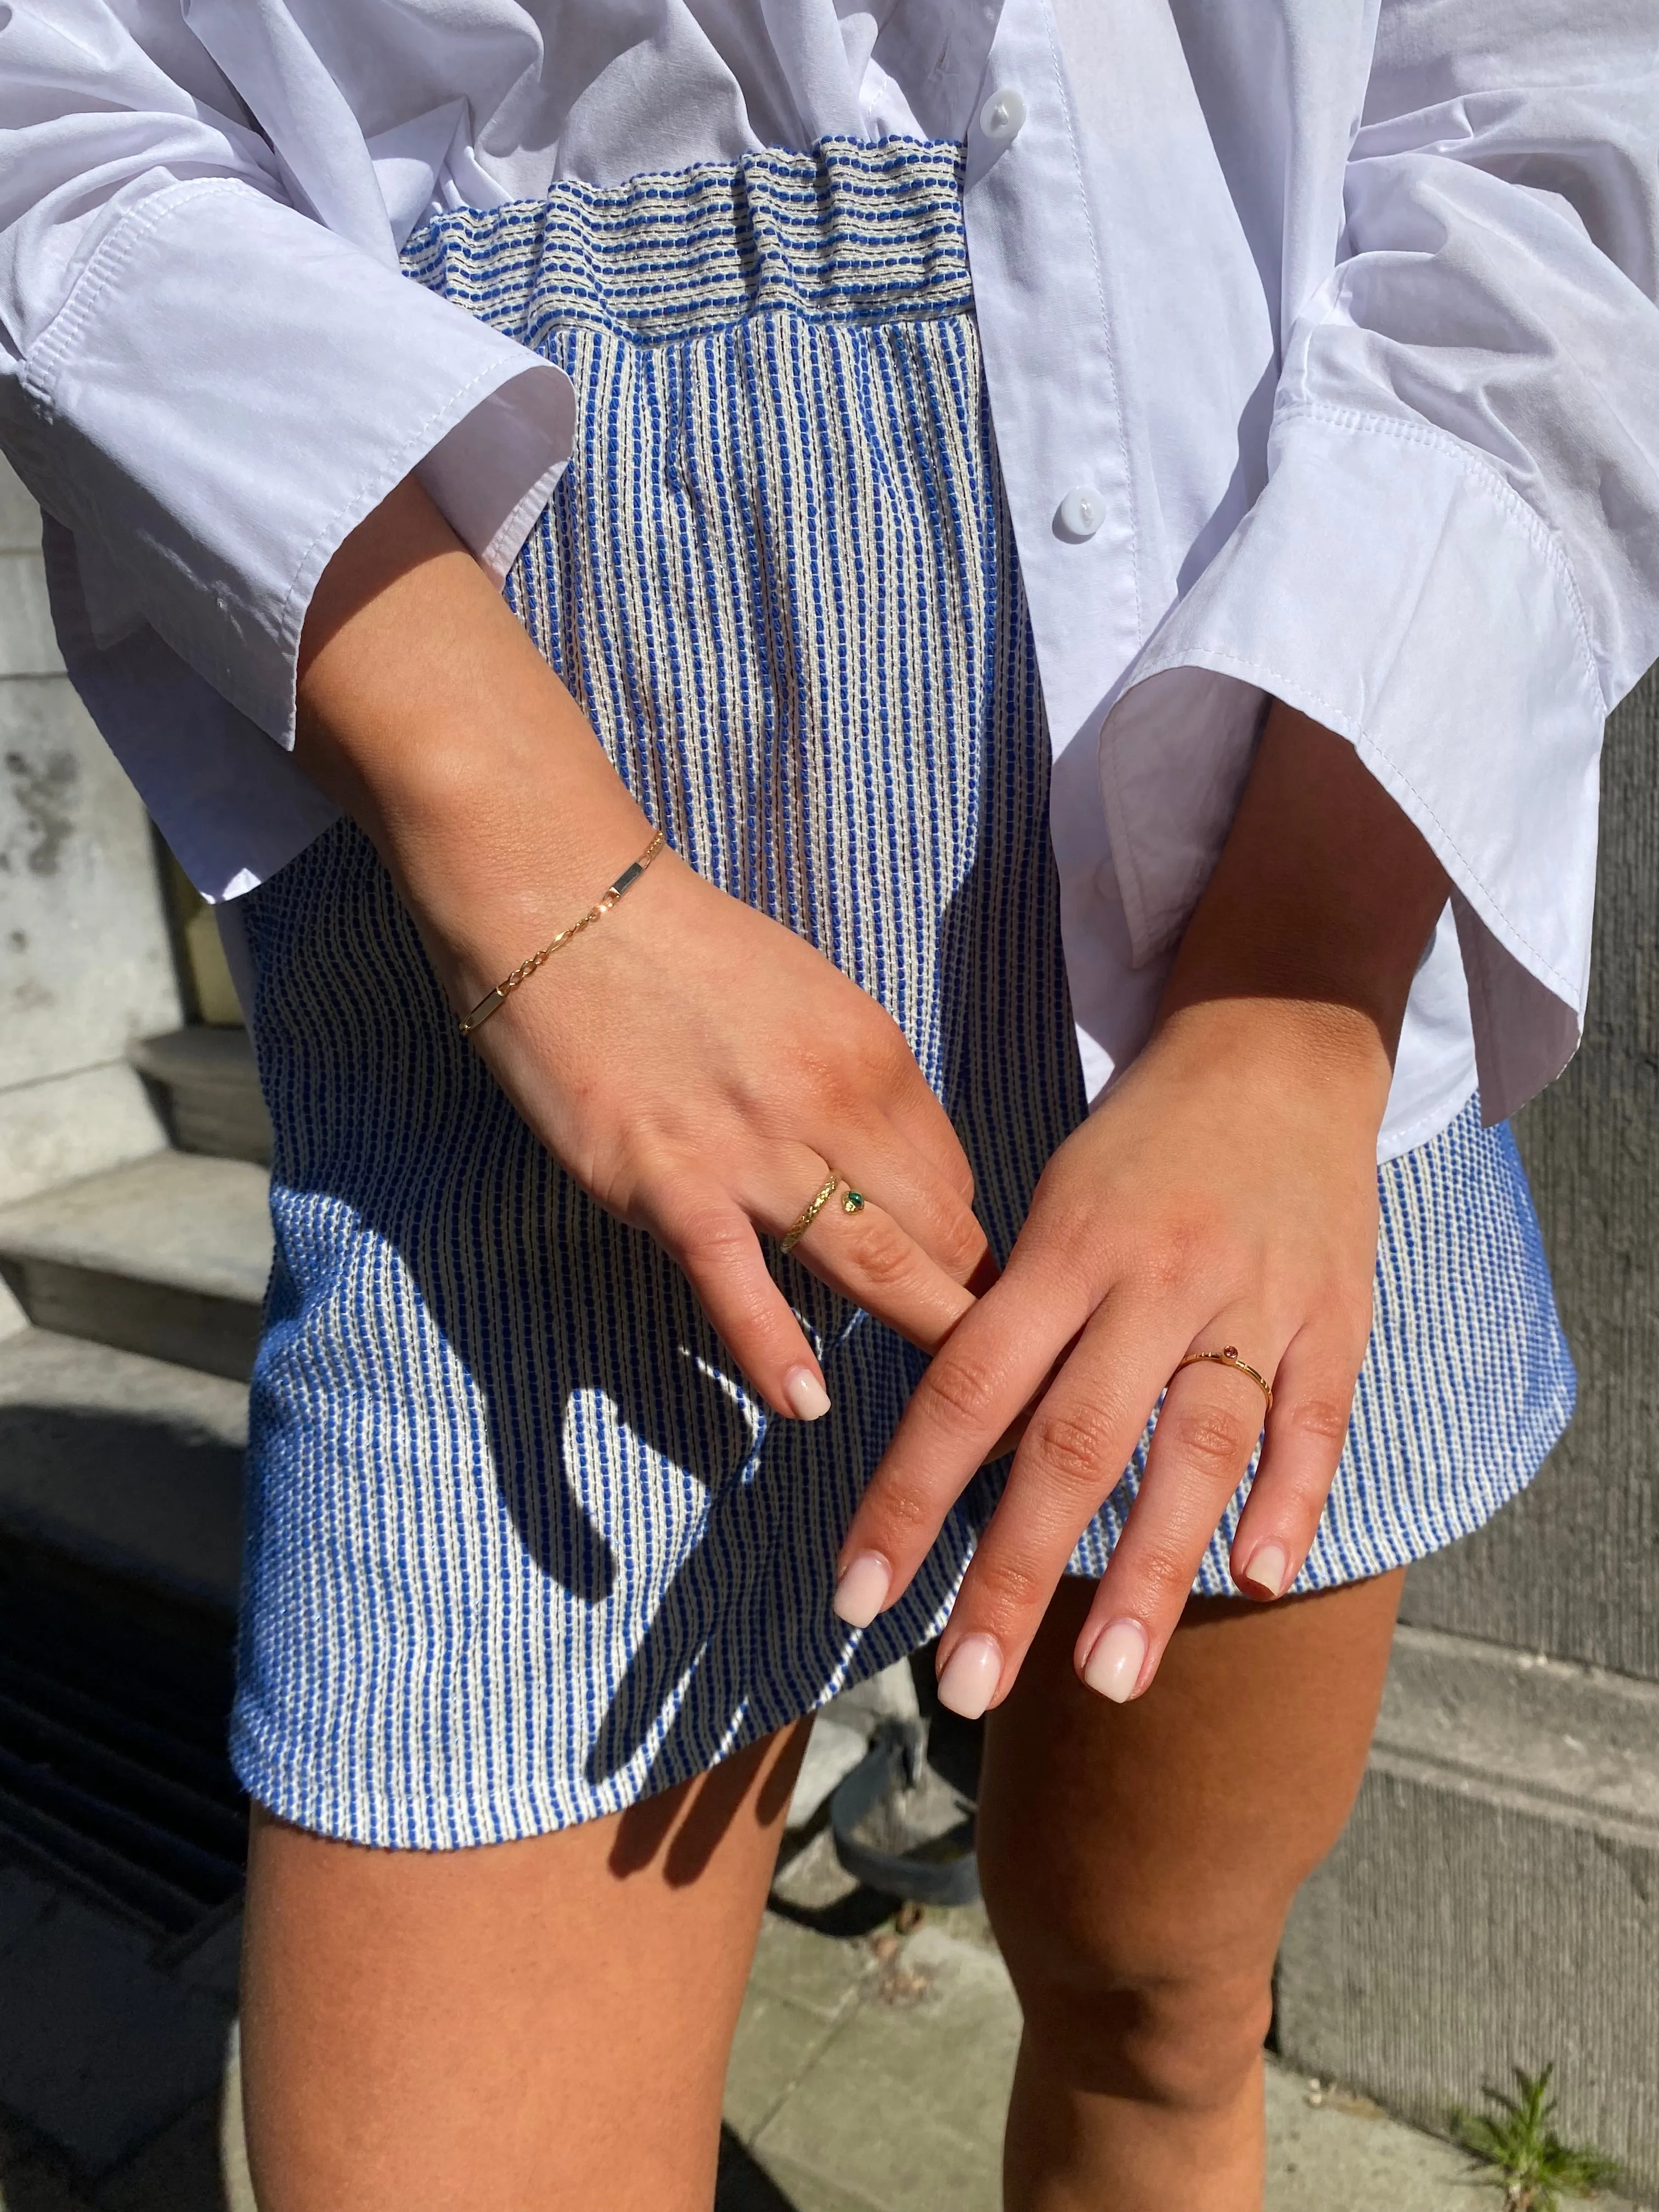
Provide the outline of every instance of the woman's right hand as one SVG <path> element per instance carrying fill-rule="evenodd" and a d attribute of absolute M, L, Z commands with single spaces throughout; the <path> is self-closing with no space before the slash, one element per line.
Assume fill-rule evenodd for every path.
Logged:
<path fill-rule="evenodd" d="M 972 1206 L 972 1174 L 951 1124 L 891 1018 L 803 938 L 706 882 L 667 850 L 602 921 L 559 952 L 476 1032 L 472 1042 L 534 1133 L 601 1206 L 653 1236 L 676 1259 L 752 1386 L 778 1411 L 811 1419 L 829 1406 L 820 1364 L 768 1265 L 759 1236 L 781 1236 L 833 1172 L 866 1200 L 855 1213 L 828 1203 L 796 1249 L 799 1258 L 833 1287 L 931 1353 L 995 1273 Z M 297 754 L 302 766 L 368 832 L 394 875 L 457 1014 L 477 1003 L 507 971 L 590 907 L 653 834 L 581 715 L 485 577 L 412 478 L 398 488 L 340 547 L 314 592 L 301 644 Z"/>
<path fill-rule="evenodd" d="M 781 1237 L 833 1172 L 867 1201 L 853 1215 L 832 1199 L 799 1242 L 796 1255 L 836 1289 L 930 1352 L 941 1343 L 985 1282 L 987 1242 L 972 1210 L 972 1177 L 954 1131 L 893 1019 L 805 939 L 702 880 L 667 851 L 599 926 L 561 953 L 477 1033 L 478 1049 L 526 1121 L 568 1171 L 610 1212 L 651 1233 L 683 1267 L 714 1324 L 757 1389 L 777 1409 L 812 1419 L 828 1406 L 821 1370 L 768 1266 L 756 1231 Z"/>

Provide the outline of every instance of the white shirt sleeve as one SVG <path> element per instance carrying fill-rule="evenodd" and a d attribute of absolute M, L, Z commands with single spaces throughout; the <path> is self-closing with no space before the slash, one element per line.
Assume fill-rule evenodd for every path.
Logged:
<path fill-rule="evenodd" d="M 14 0 L 0 22 L 0 441 L 42 507 L 74 534 L 92 641 L 105 647 L 144 624 L 248 720 L 286 746 L 293 741 L 295 658 L 315 582 L 343 538 L 404 475 L 416 470 L 459 535 L 498 579 L 504 574 L 570 454 L 574 396 L 563 373 L 401 275 L 391 224 L 368 151 L 343 100 L 332 123 L 333 174 L 301 185 L 258 130 L 173 0 Z M 318 98 L 320 68 L 284 59 L 296 98 Z"/>
<path fill-rule="evenodd" d="M 1347 738 L 1437 850 L 1453 883 L 1486 1115 L 1507 1115 L 1559 1073 L 1575 1048 L 1585 1002 L 1594 898 L 1599 755 L 1604 717 L 1659 652 L 1659 89 L 1648 10 L 1607 0 L 1529 14 L 1497 39 L 1481 7 L 1384 0 L 1370 91 L 1346 173 L 1344 238 L 1334 270 L 1285 331 L 1266 488 L 1238 530 L 1150 645 L 1134 675 L 1207 668 L 1285 701 Z M 1168 728 L 1153 686 L 1127 694 L 1107 724 L 1102 763 L 1115 842 Z M 1153 840 L 1119 856 L 1144 953 L 1184 919 L 1190 854 Z"/>

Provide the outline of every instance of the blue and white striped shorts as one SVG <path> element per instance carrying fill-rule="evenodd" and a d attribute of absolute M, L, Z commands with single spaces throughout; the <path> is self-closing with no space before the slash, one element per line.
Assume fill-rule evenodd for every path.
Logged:
<path fill-rule="evenodd" d="M 820 1349 L 834 1408 L 813 1425 L 775 1420 L 749 1391 L 671 1262 L 589 1201 L 536 1142 L 457 1035 L 412 927 L 366 838 L 343 823 L 246 902 L 259 1066 L 274 1118 L 276 1256 L 257 1373 L 235 1759 L 251 1792 L 287 1820 L 368 1844 L 443 1848 L 522 1836 L 612 1811 L 700 1771 L 917 1645 L 939 1626 L 1000 1476 L 975 1481 L 905 1600 L 863 1633 L 830 1610 L 837 1540 L 921 1371 L 918 1356 L 784 1258 L 777 1268 Z M 566 367 L 584 401 L 579 455 L 507 582 L 512 607 L 579 698 L 644 808 L 699 872 L 803 932 L 892 1012 L 963 1136 L 993 1243 L 1007 1251 L 1043 1163 L 1085 1110 L 1061 961 L 1047 812 L 1049 753 L 1033 648 L 987 413 L 951 148 L 840 142 L 609 187 L 561 183 L 543 200 L 441 216 L 410 244 L 407 271 Z M 1399 1565 L 1474 1528 L 1526 1482 L 1567 1419 L 1573 1381 L 1513 1139 L 1467 1109 L 1446 1132 L 1383 1170 L 1376 1329 L 1335 1492 L 1298 1587 L 1321 1588 Z M 1133 1468 L 1077 1551 L 1076 1571 L 1098 1572 L 1138 1479 Z M 1198 1587 L 1222 1593 L 1234 1509 L 1204 1564 Z"/>

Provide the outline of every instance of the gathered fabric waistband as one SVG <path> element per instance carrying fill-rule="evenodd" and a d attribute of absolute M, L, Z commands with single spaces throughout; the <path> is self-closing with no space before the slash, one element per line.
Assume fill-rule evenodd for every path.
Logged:
<path fill-rule="evenodd" d="M 586 323 L 639 340 L 668 340 L 783 309 L 825 320 L 867 323 L 945 317 L 966 312 L 973 301 L 961 206 L 962 149 L 957 143 L 896 137 L 873 143 L 836 137 L 803 152 L 763 149 L 733 162 L 639 176 L 616 185 L 559 181 L 542 198 L 446 211 L 410 238 L 402 256 L 405 273 L 534 349 L 543 331 Z"/>

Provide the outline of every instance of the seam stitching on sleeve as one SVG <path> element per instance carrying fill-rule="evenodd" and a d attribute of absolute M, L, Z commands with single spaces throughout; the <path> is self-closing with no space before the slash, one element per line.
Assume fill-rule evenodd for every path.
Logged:
<path fill-rule="evenodd" d="M 189 179 L 157 194 L 126 216 L 98 246 L 88 264 L 20 367 L 20 381 L 48 422 L 56 416 L 55 380 L 75 343 L 133 257 L 170 217 L 206 198 L 247 191 L 278 208 L 285 205 L 241 179 Z M 498 386 L 506 380 L 540 363 L 542 357 L 477 321 L 479 335 L 525 356 L 521 362 L 507 364 L 498 356 L 431 410 L 383 465 L 379 477 L 388 487 L 409 472 L 410 453 L 418 453 L 434 425 L 448 415 L 459 421 L 468 396 L 481 386 Z M 287 662 L 295 602 L 316 548 L 340 527 L 341 518 L 368 495 L 377 477 L 362 477 L 314 533 L 300 556 L 277 615 L 273 641 Z"/>
<path fill-rule="evenodd" d="M 1279 410 L 1278 420 L 1285 423 L 1304 418 L 1347 430 L 1385 435 L 1438 453 L 1453 461 L 1474 487 L 1486 491 L 1522 530 L 1554 571 L 1571 606 L 1577 641 L 1589 679 L 1605 715 L 1610 711 L 1596 665 L 1584 602 L 1569 556 L 1558 534 L 1514 488 L 1498 468 L 1466 443 L 1430 424 L 1407 422 L 1310 398 L 1290 403 Z"/>
<path fill-rule="evenodd" d="M 49 416 L 56 416 L 55 381 L 68 353 L 131 258 L 162 224 L 185 207 L 205 198 L 246 191 L 263 199 L 270 198 L 250 183 L 229 178 L 188 180 L 159 192 L 125 216 L 98 246 L 87 266 L 24 359 L 21 374 L 29 394 Z"/>

